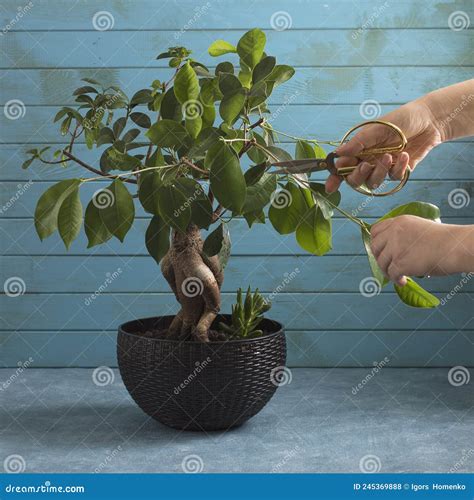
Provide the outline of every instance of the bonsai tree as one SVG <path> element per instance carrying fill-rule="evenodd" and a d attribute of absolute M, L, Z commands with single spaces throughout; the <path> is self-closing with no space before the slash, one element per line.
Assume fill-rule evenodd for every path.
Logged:
<path fill-rule="evenodd" d="M 326 195 L 323 184 L 312 181 L 307 175 L 269 174 L 271 161 L 292 159 L 288 152 L 277 145 L 281 134 L 272 128 L 267 101 L 273 90 L 294 76 L 293 67 L 276 63 L 276 58 L 265 53 L 266 36 L 260 29 L 251 29 L 235 45 L 219 39 L 210 45 L 209 54 L 214 57 L 236 53 L 238 68 L 228 61 L 219 62 L 213 71 L 192 58 L 191 51 L 183 47 L 173 47 L 156 58 L 167 59 L 173 74 L 169 81 L 155 79 L 149 88 L 140 89 L 130 98 L 117 86 L 105 86 L 92 78 L 83 78 L 84 84 L 74 91 L 77 107 L 62 107 L 55 116 L 62 135 L 68 137 L 69 143 L 50 157 L 45 156 L 50 148 L 32 149 L 22 168 L 27 168 L 34 160 L 63 167 L 75 163 L 87 170 L 88 177 L 63 180 L 49 188 L 39 199 L 35 215 L 36 230 L 42 240 L 57 231 L 68 249 L 84 225 L 90 248 L 116 238 L 123 242 L 133 223 L 137 203 L 152 216 L 144 237 L 149 254 L 155 259 L 181 307 L 168 330 L 170 338 L 194 338 L 204 342 L 209 340 L 209 329 L 221 307 L 220 289 L 223 281 L 223 271 L 230 253 L 229 220 L 243 216 L 250 227 L 269 221 L 280 234 L 295 233 L 298 244 L 312 254 L 323 255 L 332 248 L 331 219 L 335 210 L 359 226 L 376 286 L 388 284 L 370 251 L 370 226 L 339 207 L 340 193 Z M 233 324 L 221 327 L 230 332 L 259 332 L 257 320 L 268 307 L 248 291 L 256 310 L 249 312 L 240 295 L 233 316 Z M 405 287 L 394 286 L 404 303 L 419 307 L 435 307 L 439 301 L 410 279 Z M 392 210 L 384 218 L 409 213 L 433 219 L 439 218 L 438 207 L 425 203 L 415 202 Z M 289 136 L 296 141 L 294 158 L 318 158 L 325 154 L 318 141 Z M 111 183 L 94 193 L 83 214 L 79 191 L 86 183 L 108 178 Z M 91 165 L 76 155 L 75 146 L 81 137 L 89 149 L 98 149 L 97 164 Z M 251 165 L 247 170 L 241 165 L 249 160 Z M 202 230 L 210 231 L 203 239 Z"/>

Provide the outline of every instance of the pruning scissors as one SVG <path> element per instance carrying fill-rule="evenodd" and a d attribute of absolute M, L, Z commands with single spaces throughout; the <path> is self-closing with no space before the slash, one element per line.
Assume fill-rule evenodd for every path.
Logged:
<path fill-rule="evenodd" d="M 270 173 L 279 174 L 301 174 L 327 170 L 332 174 L 334 174 L 345 177 L 354 171 L 358 167 L 354 166 L 336 168 L 335 161 L 338 156 L 335 152 L 330 152 L 325 159 L 305 159 L 275 162 L 271 165 L 281 168 Z M 362 151 L 358 154 L 358 159 L 368 158 L 387 153 L 398 153 L 403 151 L 407 144 L 407 140 L 402 130 L 397 126 L 389 122 L 378 120 L 371 120 L 359 124 L 350 129 L 339 142 L 341 146 L 353 132 L 365 126 L 372 124 L 378 124 L 386 126 L 396 133 L 400 140 L 399 144 L 383 147 L 367 149 Z M 350 186 L 356 191 L 363 194 L 379 197 L 387 196 L 395 193 L 401 190 L 408 181 L 411 171 L 407 168 L 403 177 L 399 184 L 389 191 L 381 192 L 372 191 L 365 187 L 358 187 Z"/>

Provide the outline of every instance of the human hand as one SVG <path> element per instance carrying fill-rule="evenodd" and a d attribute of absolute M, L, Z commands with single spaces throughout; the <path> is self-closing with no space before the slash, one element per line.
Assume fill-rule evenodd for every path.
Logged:
<path fill-rule="evenodd" d="M 444 224 L 411 215 L 402 215 L 376 223 L 371 227 L 371 249 L 379 266 L 386 277 L 400 286 L 404 286 L 407 282 L 406 276 L 444 275 L 464 271 L 469 271 L 473 261 L 472 243 L 474 231 L 472 226 L 464 226 Z"/>
<path fill-rule="evenodd" d="M 335 164 L 337 168 L 359 165 L 345 180 L 352 186 L 357 187 L 364 184 L 371 189 L 375 189 L 382 184 L 387 174 L 394 180 L 401 180 L 407 168 L 413 169 L 429 152 L 433 148 L 442 142 L 442 138 L 429 107 L 428 107 L 422 99 L 404 105 L 379 119 L 390 122 L 402 129 L 408 141 L 405 151 L 398 154 L 385 154 L 369 161 L 362 161 L 356 156 L 364 149 L 385 146 L 396 144 L 399 139 L 394 131 L 383 125 L 375 124 L 364 127 L 346 143 L 338 147 L 335 152 L 340 156 Z M 331 173 L 326 182 L 326 191 L 331 193 L 337 190 L 342 182 L 343 178 Z"/>

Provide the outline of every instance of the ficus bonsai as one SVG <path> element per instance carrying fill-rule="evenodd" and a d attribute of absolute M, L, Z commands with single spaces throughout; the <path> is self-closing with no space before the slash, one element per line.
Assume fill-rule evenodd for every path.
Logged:
<path fill-rule="evenodd" d="M 168 59 L 174 75 L 167 81 L 154 80 L 149 88 L 139 90 L 130 98 L 117 86 L 106 87 L 92 78 L 83 78 L 85 84 L 73 91 L 78 107 L 62 107 L 53 120 L 60 123 L 60 133 L 70 139 L 64 148 L 56 151 L 51 159 L 44 157 L 49 148 L 28 150 L 30 156 L 22 166 L 27 169 L 34 160 L 64 167 L 74 162 L 88 171 L 89 177 L 63 180 L 49 188 L 39 199 L 35 214 L 35 225 L 40 239 L 47 238 L 57 230 L 67 249 L 78 235 L 84 222 L 89 248 L 106 242 L 113 237 L 123 241 L 134 221 L 136 200 L 152 216 L 145 234 L 146 248 L 158 264 L 181 306 L 169 329 L 170 338 L 195 338 L 206 343 L 210 327 L 220 309 L 223 272 L 231 248 L 227 223 L 234 217 L 244 217 L 249 227 L 269 221 L 280 234 L 295 233 L 297 242 L 305 251 L 321 256 L 332 248 L 331 219 L 335 210 L 359 226 L 374 277 L 380 286 L 388 284 L 369 249 L 370 226 L 339 207 L 340 193 L 326 195 L 323 184 L 311 181 L 306 175 L 270 174 L 270 161 L 291 159 L 291 154 L 277 145 L 280 135 L 266 118 L 271 114 L 266 103 L 273 90 L 294 76 L 294 68 L 276 63 L 276 58 L 265 53 L 266 35 L 258 28 L 242 35 L 236 46 L 221 40 L 210 44 L 209 55 L 237 54 L 238 68 L 228 61 L 220 62 L 213 71 L 191 57 L 191 52 L 183 47 L 173 47 L 156 58 Z M 435 307 L 439 301 L 410 279 L 405 287 L 394 286 L 401 299 L 410 306 Z M 439 219 L 439 208 L 427 203 L 413 202 L 392 210 L 385 218 L 407 213 L 433 219 Z M 325 154 L 318 141 L 289 136 L 296 141 L 295 158 L 317 158 Z M 78 192 L 84 184 L 106 178 L 112 182 L 95 192 L 84 213 Z M 95 167 L 76 156 L 75 146 L 81 136 L 89 149 L 102 148 Z M 247 157 L 252 165 L 246 170 L 242 166 Z M 210 230 L 204 241 L 202 230 Z M 234 312 L 243 307 L 240 299 Z M 235 332 L 230 325 L 222 328 Z"/>

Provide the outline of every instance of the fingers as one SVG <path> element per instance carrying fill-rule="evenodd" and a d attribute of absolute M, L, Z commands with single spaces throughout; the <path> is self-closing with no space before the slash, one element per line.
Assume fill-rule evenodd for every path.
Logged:
<path fill-rule="evenodd" d="M 408 152 L 403 152 L 399 155 L 395 164 L 390 171 L 390 175 L 391 179 L 396 180 L 401 180 L 404 176 L 405 172 L 408 167 L 410 158 Z"/>
<path fill-rule="evenodd" d="M 376 160 L 375 166 L 365 183 L 369 189 L 375 189 L 379 187 L 384 181 L 391 168 L 392 164 L 392 156 L 389 154 L 384 154 L 381 158 Z"/>
<path fill-rule="evenodd" d="M 374 166 L 366 162 L 362 162 L 353 172 L 345 177 L 345 179 L 352 187 L 357 187 L 365 183 L 366 181 L 372 173 Z"/>
<path fill-rule="evenodd" d="M 325 185 L 325 189 L 328 194 L 330 194 L 337 191 L 343 181 L 343 177 L 333 174 L 331 174 L 327 179 Z"/>
<path fill-rule="evenodd" d="M 389 130 L 386 126 L 378 124 L 364 126 L 358 133 L 357 133 L 346 143 L 340 146 L 336 149 L 336 153 L 340 156 L 357 156 L 363 149 L 367 149 L 385 141 L 387 137 L 387 129 Z"/>

